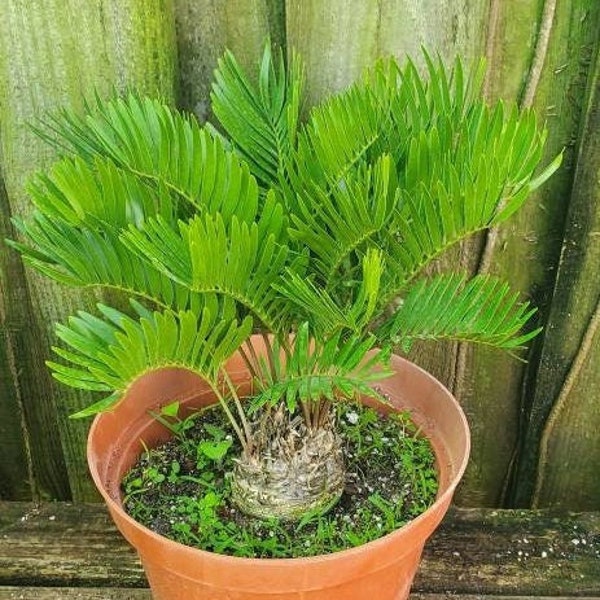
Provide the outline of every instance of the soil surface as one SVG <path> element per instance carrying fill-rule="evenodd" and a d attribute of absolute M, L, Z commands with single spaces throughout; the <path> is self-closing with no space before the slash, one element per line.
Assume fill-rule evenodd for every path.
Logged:
<path fill-rule="evenodd" d="M 246 557 L 286 557 L 309 556 L 337 551 L 365 543 L 395 530 L 427 509 L 434 501 L 438 486 L 434 455 L 429 443 L 415 428 L 406 414 L 383 416 L 361 405 L 344 403 L 338 406 L 337 425 L 344 441 L 347 483 L 341 498 L 326 511 L 306 515 L 294 522 L 255 519 L 242 514 L 229 500 L 229 474 L 241 449 L 220 410 L 210 409 L 185 422 L 170 419 L 179 433 L 164 445 L 146 451 L 123 481 L 124 505 L 127 512 L 141 523 L 160 534 L 179 542 L 214 552 Z"/>

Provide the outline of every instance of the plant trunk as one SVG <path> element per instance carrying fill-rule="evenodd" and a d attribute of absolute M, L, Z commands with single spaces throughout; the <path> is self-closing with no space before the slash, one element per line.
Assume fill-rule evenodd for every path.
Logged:
<path fill-rule="evenodd" d="M 275 410 L 267 411 L 255 424 L 254 447 L 239 458 L 232 476 L 232 500 L 245 515 L 267 519 L 272 518 L 293 520 L 309 512 L 323 510 L 337 500 L 342 494 L 345 483 L 345 473 L 342 451 L 342 442 L 335 428 L 335 419 L 332 413 L 319 428 L 310 429 L 301 415 L 292 415 L 281 405 Z"/>

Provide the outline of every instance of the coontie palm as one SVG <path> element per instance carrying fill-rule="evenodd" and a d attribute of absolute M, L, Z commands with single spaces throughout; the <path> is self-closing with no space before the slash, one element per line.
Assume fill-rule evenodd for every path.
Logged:
<path fill-rule="evenodd" d="M 413 341 L 449 339 L 481 343 L 516 352 L 538 332 L 528 324 L 535 311 L 497 278 L 452 272 L 431 276 L 428 266 L 453 243 L 507 220 L 559 165 L 560 156 L 540 170 L 546 134 L 533 115 L 498 103 L 489 107 L 481 98 L 482 66 L 466 71 L 459 59 L 449 68 L 425 53 L 423 75 L 411 61 L 382 60 L 348 89 L 307 110 L 303 101 L 303 66 L 297 55 L 287 62 L 267 45 L 255 77 L 247 77 L 229 52 L 220 61 L 212 91 L 213 123 L 203 123 L 156 100 L 136 95 L 88 103 L 84 116 L 66 110 L 50 118 L 39 132 L 61 152 L 57 163 L 32 181 L 29 190 L 36 210 L 29 220 L 17 222 L 22 238 L 13 244 L 31 266 L 64 285 L 108 289 L 130 298 L 130 310 L 101 304 L 95 314 L 81 311 L 57 327 L 56 361 L 48 363 L 56 378 L 68 385 L 101 393 L 101 400 L 76 415 L 83 416 L 110 409 L 143 373 L 169 365 L 193 370 L 209 382 L 243 447 L 232 475 L 233 501 L 250 516 L 291 518 L 333 502 L 344 487 L 344 459 L 332 404 L 357 395 L 378 396 L 371 383 L 385 375 L 392 348 L 409 349 Z M 223 368 L 227 359 L 239 351 L 252 374 L 255 394 L 243 399 Z M 250 336 L 259 331 L 267 346 L 266 356 L 259 358 Z"/>

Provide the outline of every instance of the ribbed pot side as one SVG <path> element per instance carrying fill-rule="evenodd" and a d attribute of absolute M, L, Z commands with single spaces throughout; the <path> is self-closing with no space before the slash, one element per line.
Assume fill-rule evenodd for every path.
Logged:
<path fill-rule="evenodd" d="M 207 385 L 197 376 L 185 370 L 170 368 L 150 373 L 136 382 L 123 400 L 112 411 L 96 416 L 88 440 L 88 462 L 94 480 L 119 530 L 136 549 L 143 563 L 155 600 L 362 600 L 369 598 L 380 600 L 401 600 L 407 597 L 418 566 L 424 544 L 444 516 L 467 463 L 470 444 L 468 427 L 462 410 L 450 393 L 431 375 L 404 359 L 394 356 L 391 361 L 395 374 L 378 385 L 398 410 L 408 410 L 414 422 L 430 440 L 436 455 L 440 481 L 438 497 L 429 509 L 401 529 L 360 547 L 317 557 L 286 559 L 250 559 L 225 556 L 191 548 L 164 538 L 136 522 L 123 511 L 120 484 L 122 477 L 135 462 L 143 450 L 142 441 L 150 447 L 168 438 L 170 434 L 147 413 L 176 398 L 190 411 L 212 403 L 214 399 Z M 235 356 L 227 365 L 233 380 L 249 390 L 249 377 L 241 360 Z"/>

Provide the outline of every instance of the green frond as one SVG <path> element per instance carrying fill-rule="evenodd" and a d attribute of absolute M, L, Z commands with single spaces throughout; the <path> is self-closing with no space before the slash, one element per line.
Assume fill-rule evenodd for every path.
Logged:
<path fill-rule="evenodd" d="M 288 262 L 288 247 L 277 242 L 278 225 L 262 230 L 258 223 L 247 224 L 233 216 L 227 225 L 222 217 L 207 214 L 179 223 L 179 230 L 174 229 L 162 219 L 149 219 L 143 231 L 131 227 L 123 238 L 129 248 L 142 260 L 148 262 L 171 279 L 199 294 L 220 294 L 230 297 L 252 314 L 271 331 L 277 331 L 278 327 L 274 317 L 278 313 L 281 300 L 271 285 L 279 280 Z"/>
<path fill-rule="evenodd" d="M 396 208 L 396 192 L 397 180 L 394 166 L 389 155 L 383 155 L 371 166 L 366 165 L 352 173 L 348 174 L 327 192 L 319 187 L 307 187 L 297 198 L 298 211 L 291 216 L 292 227 L 290 231 L 291 237 L 309 248 L 314 256 L 314 264 L 318 271 L 322 282 L 329 288 L 334 287 L 341 280 L 347 280 L 349 275 L 347 269 L 342 268 L 346 260 L 354 258 L 354 266 L 361 264 L 353 255 L 358 248 L 377 234 L 389 223 Z"/>
<path fill-rule="evenodd" d="M 377 337 L 382 340 L 391 340 L 408 352 L 414 340 L 435 340 L 448 339 L 481 343 L 508 350 L 517 350 L 539 333 L 540 328 L 524 334 L 520 333 L 536 311 L 527 302 L 521 303 L 517 294 L 511 293 L 507 284 L 492 276 L 478 275 L 469 280 L 464 275 L 454 274 L 444 274 L 429 280 L 420 280 L 408 290 L 395 314 L 377 330 Z"/>
<path fill-rule="evenodd" d="M 352 169 L 366 160 L 369 151 L 380 138 L 382 127 L 382 115 L 376 110 L 375 101 L 369 91 L 362 84 L 358 83 L 342 94 L 334 96 L 312 110 L 308 121 L 298 136 L 298 146 L 293 158 L 292 185 L 296 191 L 301 191 L 307 181 L 324 188 L 337 185 Z"/>
<path fill-rule="evenodd" d="M 90 164 L 79 157 L 65 158 L 54 164 L 47 174 L 39 174 L 28 186 L 29 193 L 38 210 L 51 219 L 63 221 L 73 226 L 85 225 L 96 228 L 106 224 L 111 228 L 125 228 L 130 224 L 141 225 L 147 217 L 159 215 L 168 220 L 174 221 L 176 207 L 167 189 L 163 187 L 156 189 L 146 184 L 136 174 L 117 168 L 112 160 L 97 155 Z"/>
<path fill-rule="evenodd" d="M 46 216 L 38 212 L 27 222 L 14 220 L 15 225 L 30 245 L 8 242 L 21 252 L 25 262 L 45 275 L 65 285 L 77 287 L 100 287 L 113 289 L 144 298 L 158 305 L 179 310 L 185 309 L 198 310 L 203 306 L 205 300 L 188 287 L 167 277 L 164 273 L 143 262 L 122 243 L 118 232 L 106 228 L 101 231 L 86 227 L 82 228 L 71 226 L 66 222 Z"/>
<path fill-rule="evenodd" d="M 311 323 L 313 335 L 321 339 L 330 336 L 339 331 L 361 336 L 366 331 L 379 306 L 379 298 L 380 286 L 384 269 L 384 257 L 380 251 L 370 248 L 361 260 L 361 274 L 355 285 L 348 286 L 347 297 L 335 296 L 322 287 L 318 286 L 309 278 L 299 275 L 288 268 L 283 282 L 273 287 L 297 307 L 296 321 L 307 320 Z"/>
<path fill-rule="evenodd" d="M 313 109 L 307 124 L 299 137 L 296 167 L 300 174 L 298 188 L 307 180 L 335 183 L 363 161 L 371 162 L 384 153 L 391 155 L 396 166 L 401 167 L 412 137 L 436 125 L 439 119 L 450 119 L 455 125 L 459 125 L 472 105 L 479 101 L 485 63 L 481 62 L 466 75 L 459 57 L 449 71 L 438 58 L 437 65 L 424 50 L 429 78 L 422 76 L 410 58 L 402 68 L 393 58 L 381 60 L 358 81 L 347 90 L 334 96 Z"/>
<path fill-rule="evenodd" d="M 132 95 L 107 101 L 97 99 L 84 117 L 66 109 L 56 116 L 46 125 L 56 134 L 56 144 L 62 144 L 91 165 L 98 156 L 110 159 L 116 166 L 137 176 L 141 181 L 158 189 L 165 188 L 200 211 L 219 212 L 226 218 L 234 214 L 248 222 L 255 218 L 258 205 L 258 187 L 246 164 L 242 163 L 233 153 L 225 150 L 221 141 L 199 125 L 193 116 L 183 114 L 155 100 Z"/>
<path fill-rule="evenodd" d="M 374 316 L 378 307 L 380 299 L 380 290 L 382 278 L 385 266 L 383 252 L 377 249 L 368 248 L 362 260 L 362 275 L 356 296 L 349 310 L 349 314 L 350 318 L 355 325 L 355 331 L 363 331 L 370 323 Z"/>
<path fill-rule="evenodd" d="M 72 367 L 62 363 L 48 362 L 56 379 L 72 387 L 113 393 L 73 416 L 84 417 L 108 408 L 119 400 L 134 381 L 147 372 L 164 367 L 179 367 L 192 370 L 210 382 L 217 383 L 219 370 L 227 359 L 235 352 L 251 333 L 252 322 L 249 318 L 240 323 L 235 320 L 224 321 L 206 308 L 198 314 L 191 311 L 174 312 L 169 311 L 146 313 L 136 320 L 110 307 L 98 305 L 103 319 L 82 311 L 69 319 L 68 325 L 57 325 L 57 334 L 67 348 L 55 347 L 54 352 Z"/>
<path fill-rule="evenodd" d="M 389 298 L 396 293 L 438 255 L 452 245 L 475 233 L 506 220 L 524 201 L 537 181 L 532 177 L 542 155 L 545 135 L 537 126 L 532 112 L 520 116 L 514 109 L 507 114 L 501 102 L 491 110 L 482 103 L 472 107 L 457 127 L 449 120 L 439 120 L 438 124 L 411 140 L 404 169 L 400 179 L 400 209 L 395 215 L 395 221 L 388 229 L 389 237 L 380 241 L 389 254 L 388 263 L 396 275 L 396 283 L 390 285 Z M 546 168 L 540 177 L 547 177 L 555 170 L 560 162 L 559 158 Z"/>
<path fill-rule="evenodd" d="M 458 55 L 449 69 L 438 53 L 434 59 L 424 47 L 422 51 L 426 63 L 427 75 L 424 86 L 426 90 L 425 94 L 419 93 L 420 97 L 426 96 L 432 115 L 448 115 L 458 124 L 468 112 L 472 106 L 480 102 L 485 72 L 485 61 L 481 59 L 469 69 L 466 80 L 463 64 Z M 409 73 L 413 80 L 413 85 L 419 86 L 417 79 L 419 78 L 418 71 L 409 60 L 404 73 Z M 407 76 L 403 74 L 403 78 Z"/>
<path fill-rule="evenodd" d="M 357 255 L 368 247 L 382 249 L 392 273 L 382 291 L 389 300 L 409 281 L 444 250 L 472 234 L 503 221 L 519 208 L 529 193 L 555 171 L 561 159 L 556 160 L 535 179 L 533 174 L 542 157 L 546 133 L 537 126 L 533 114 L 506 110 L 501 103 L 489 109 L 480 97 L 483 62 L 466 74 L 458 58 L 450 70 L 424 52 L 427 73 L 424 78 L 410 60 L 402 69 L 394 60 L 382 61 L 355 85 L 316 108 L 298 139 L 298 149 L 291 175 L 292 188 L 283 192 L 292 215 L 292 235 L 311 249 L 315 266 L 328 290 L 359 278 Z M 394 177 L 387 187 L 385 200 L 381 201 L 377 194 L 386 186 L 369 187 L 367 174 L 385 159 Z"/>
<path fill-rule="evenodd" d="M 386 367 L 389 357 L 389 350 L 373 350 L 376 340 L 374 336 L 363 337 L 353 336 L 343 342 L 340 332 L 321 342 L 311 335 L 308 323 L 303 323 L 298 329 L 291 344 L 284 350 L 275 339 L 272 355 L 277 358 L 268 366 L 264 363 L 255 366 L 260 376 L 257 381 L 261 389 L 251 401 L 253 410 L 265 405 L 273 405 L 284 400 L 289 410 L 294 411 L 299 402 L 326 400 L 337 400 L 354 397 L 359 394 L 380 398 L 372 386 L 373 382 L 388 376 L 389 372 Z M 285 352 L 285 358 L 280 360 L 281 352 Z"/>
<path fill-rule="evenodd" d="M 282 281 L 274 284 L 274 289 L 285 297 L 296 308 L 294 321 L 309 320 L 315 333 L 321 336 L 340 330 L 354 330 L 354 324 L 349 320 L 348 315 L 343 306 L 336 302 L 326 290 L 316 285 L 311 279 L 296 273 L 292 270 L 288 269 L 286 274 Z"/>
<path fill-rule="evenodd" d="M 231 53 L 227 51 L 219 62 L 211 95 L 213 112 L 229 136 L 234 147 L 251 167 L 254 174 L 267 186 L 275 184 L 281 174 L 295 143 L 300 113 L 303 83 L 303 68 L 297 56 L 292 54 L 289 69 L 286 68 L 282 52 L 277 50 L 274 57 L 270 43 L 266 43 L 260 66 L 257 86 L 250 82 Z"/>

